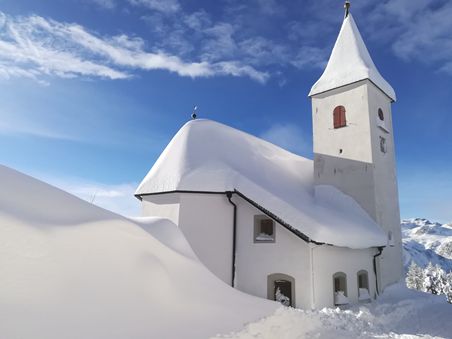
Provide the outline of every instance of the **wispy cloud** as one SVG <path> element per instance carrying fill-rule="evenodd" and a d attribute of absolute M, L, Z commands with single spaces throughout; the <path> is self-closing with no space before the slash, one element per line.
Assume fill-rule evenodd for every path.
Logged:
<path fill-rule="evenodd" d="M 362 20 L 366 20 L 368 24 L 365 28 L 371 38 L 391 44 L 394 54 L 404 61 L 416 61 L 436 67 L 438 71 L 443 71 L 452 74 L 450 63 L 452 56 L 452 11 L 452 2 L 443 0 L 432 1 L 418 0 L 391 0 L 378 5 L 366 12 L 366 17 Z"/>
<path fill-rule="evenodd" d="M 80 139 L 74 136 L 67 134 L 61 134 L 50 129 L 36 124 L 32 122 L 19 122 L 17 118 L 14 124 L 4 120 L 0 121 L 0 134 L 13 135 L 23 135 L 43 138 L 50 139 L 62 140 L 75 141 L 80 141 Z"/>
<path fill-rule="evenodd" d="M 42 180 L 70 193 L 82 199 L 101 207 L 122 215 L 130 217 L 140 216 L 140 208 L 138 200 L 134 197 L 134 193 L 138 184 L 133 183 L 108 184 L 95 182 L 79 178 L 64 178 L 45 175 L 45 176 L 36 175 Z"/>
<path fill-rule="evenodd" d="M 261 138 L 266 140 L 283 148 L 297 154 L 304 154 L 308 153 L 311 148 L 310 145 L 305 138 L 302 130 L 296 125 L 288 123 L 284 124 L 280 123 L 272 126 L 267 130 L 263 132 L 260 136 Z"/>
<path fill-rule="evenodd" d="M 99 6 L 103 8 L 110 9 L 114 9 L 116 6 L 116 1 L 114 0 L 90 0 Z"/>
<path fill-rule="evenodd" d="M 152 10 L 154 10 L 165 13 L 174 13 L 179 11 L 181 7 L 180 3 L 176 0 L 128 0 L 132 5 L 139 6 L 143 6 L 148 8 Z"/>
<path fill-rule="evenodd" d="M 202 61 L 213 65 L 220 73 L 225 70 L 218 65 L 227 65 L 227 70 L 235 70 L 239 64 L 241 70 L 251 70 L 240 74 L 246 75 L 261 82 L 280 72 L 277 68 L 288 67 L 294 67 L 298 69 L 319 68 L 325 64 L 328 53 L 327 49 L 317 47 L 305 39 L 305 35 L 291 33 L 294 27 L 289 25 L 283 25 L 282 30 L 293 37 L 289 42 L 285 38 L 263 36 L 248 26 L 256 20 L 247 16 L 254 12 L 253 7 L 240 3 L 234 3 L 228 7 L 223 8 L 224 16 L 219 20 L 202 9 L 189 13 L 185 12 L 182 7 L 176 15 L 164 15 L 157 13 L 150 13 L 143 16 L 155 38 L 159 49 L 169 51 L 175 54 L 189 57 L 194 55 Z M 286 10 L 275 2 L 267 0 L 255 0 L 254 4 L 267 16 L 278 15 Z"/>
<path fill-rule="evenodd" d="M 162 51 L 149 52 L 144 49 L 145 42 L 140 37 L 130 37 L 126 35 L 104 37 L 89 31 L 80 25 L 59 22 L 34 15 L 26 17 L 13 17 L 0 13 L 0 73 L 4 78 L 19 76 L 36 79 L 40 79 L 44 76 L 73 77 L 81 76 L 114 79 L 123 79 L 131 77 L 136 70 L 165 70 L 176 73 L 181 76 L 192 77 L 209 77 L 219 75 L 246 76 L 263 83 L 268 77 L 266 73 L 257 70 L 248 65 L 243 65 L 238 61 L 225 60 L 220 62 L 210 63 L 206 61 L 183 61 L 180 57 L 166 53 Z"/>

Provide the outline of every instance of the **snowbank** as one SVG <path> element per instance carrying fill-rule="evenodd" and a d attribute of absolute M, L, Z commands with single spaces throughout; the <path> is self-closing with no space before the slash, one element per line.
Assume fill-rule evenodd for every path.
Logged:
<path fill-rule="evenodd" d="M 305 234 L 313 240 L 350 248 L 363 248 L 386 245 L 386 236 L 381 229 L 353 199 L 331 186 L 315 186 L 313 180 L 313 162 L 256 137 L 219 123 L 207 120 L 194 120 L 185 124 L 174 137 L 139 186 L 135 195 L 180 190 L 211 191 L 224 192 L 236 189 Z"/>
<path fill-rule="evenodd" d="M 318 311 L 306 311 L 290 308 L 281 307 L 271 316 L 250 324 L 241 332 L 217 336 L 216 338 L 252 339 L 256 338 L 265 339 L 282 338 L 286 339 L 305 338 L 391 338 L 451 338 L 452 330 L 452 305 L 445 302 L 444 296 L 440 297 L 407 289 L 402 283 L 387 288 L 383 296 L 376 302 L 359 306 L 354 306 L 347 310 L 326 308 Z"/>
<path fill-rule="evenodd" d="M 381 75 L 377 69 L 367 49 L 354 20 L 350 13 L 344 20 L 341 29 L 329 60 L 323 74 L 311 89 L 309 96 L 313 96 L 342 86 L 354 83 L 361 80 L 368 79 L 372 82 L 394 101 L 396 100 L 396 95 L 394 90 L 391 86 Z"/>
<path fill-rule="evenodd" d="M 272 313 L 277 307 L 275 303 L 244 294 L 227 286 L 200 264 L 175 225 L 164 219 L 152 218 L 135 222 L 92 205 L 69 194 L 5 167 L 0 167 L 0 338 L 15 339 L 76 339 L 202 338 L 242 328 L 244 324 Z"/>

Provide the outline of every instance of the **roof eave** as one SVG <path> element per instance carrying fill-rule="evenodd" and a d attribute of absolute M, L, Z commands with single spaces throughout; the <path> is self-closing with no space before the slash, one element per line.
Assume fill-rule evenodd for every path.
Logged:
<path fill-rule="evenodd" d="M 355 84 L 361 82 L 363 82 L 367 80 L 371 83 L 378 89 L 387 97 L 388 97 L 391 102 L 392 103 L 397 101 L 396 96 L 394 92 L 394 97 L 393 97 L 385 91 L 373 81 L 369 78 L 364 78 L 353 82 L 341 85 L 324 90 L 316 91 L 311 89 L 311 90 L 308 95 L 308 97 L 312 98 L 313 97 L 319 95 L 338 89 Z"/>

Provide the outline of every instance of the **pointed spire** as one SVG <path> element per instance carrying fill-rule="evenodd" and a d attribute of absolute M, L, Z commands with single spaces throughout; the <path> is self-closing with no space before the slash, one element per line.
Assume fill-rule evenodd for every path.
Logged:
<path fill-rule="evenodd" d="M 345 11 L 345 15 L 344 18 L 348 17 L 350 10 L 351 5 L 350 1 L 345 1 L 344 6 Z"/>
<path fill-rule="evenodd" d="M 396 101 L 396 96 L 394 90 L 386 80 L 381 75 L 377 69 L 368 51 L 354 20 L 352 15 L 347 7 L 347 1 L 345 4 L 346 10 L 345 17 L 340 31 L 327 65 L 322 75 L 311 89 L 309 96 L 313 96 L 327 91 L 363 80 L 368 79 L 387 95 L 391 100 Z"/>

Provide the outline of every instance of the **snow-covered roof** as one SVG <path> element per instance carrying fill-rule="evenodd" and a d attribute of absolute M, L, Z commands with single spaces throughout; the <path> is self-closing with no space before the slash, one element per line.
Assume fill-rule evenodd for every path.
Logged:
<path fill-rule="evenodd" d="M 185 124 L 173 138 L 139 186 L 136 192 L 137 196 L 154 193 L 173 191 L 198 191 L 221 192 L 237 190 L 313 240 L 350 248 L 365 248 L 386 245 L 386 237 L 383 231 L 353 199 L 331 186 L 315 186 L 313 180 L 313 161 L 296 155 L 268 142 L 238 130 L 210 120 L 194 120 Z"/>
<path fill-rule="evenodd" d="M 396 95 L 394 90 L 391 86 L 381 75 L 377 69 L 368 51 L 354 20 L 350 13 L 344 20 L 340 31 L 329 60 L 324 72 L 317 82 L 312 87 L 309 96 L 313 96 L 339 87 L 363 80 L 368 79 L 372 82 L 389 97 L 394 101 L 396 100 Z"/>

